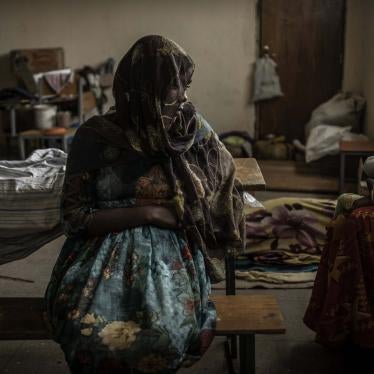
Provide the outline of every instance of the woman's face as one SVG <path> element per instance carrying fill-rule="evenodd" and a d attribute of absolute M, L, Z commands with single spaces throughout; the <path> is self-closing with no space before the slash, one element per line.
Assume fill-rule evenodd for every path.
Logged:
<path fill-rule="evenodd" d="M 168 105 L 173 104 L 180 104 L 186 101 L 187 101 L 187 97 L 186 92 L 187 87 L 182 86 L 178 87 L 172 86 L 167 89 L 167 91 L 165 97 L 164 104 Z"/>
<path fill-rule="evenodd" d="M 188 100 L 186 92 L 191 82 L 191 78 L 193 73 L 193 68 L 191 67 L 184 73 L 179 75 L 179 82 L 172 82 L 166 90 L 165 95 L 163 102 L 162 109 L 162 113 L 163 123 L 166 129 L 170 128 L 177 113 L 181 108 L 182 104 Z"/>
<path fill-rule="evenodd" d="M 191 78 L 193 71 L 192 67 L 187 70 L 187 72 L 180 75 L 180 83 L 182 84 L 173 83 L 168 87 L 165 95 L 164 102 L 165 105 L 171 105 L 180 104 L 186 102 L 188 99 L 186 92 L 189 87 L 191 83 Z"/>

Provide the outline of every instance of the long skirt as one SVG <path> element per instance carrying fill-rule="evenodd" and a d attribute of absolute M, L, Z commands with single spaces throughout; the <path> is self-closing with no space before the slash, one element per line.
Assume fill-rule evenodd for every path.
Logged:
<path fill-rule="evenodd" d="M 182 366 L 188 366 L 200 358 L 209 346 L 214 334 L 216 315 L 214 304 L 209 300 L 210 282 L 205 270 L 203 255 L 200 250 L 191 250 L 178 230 L 161 229 L 153 226 L 143 226 L 91 239 L 79 237 L 67 238 L 55 266 L 45 296 L 47 321 L 55 340 L 60 344 L 72 372 L 87 373 L 126 373 L 126 367 L 144 373 L 173 373 Z"/>

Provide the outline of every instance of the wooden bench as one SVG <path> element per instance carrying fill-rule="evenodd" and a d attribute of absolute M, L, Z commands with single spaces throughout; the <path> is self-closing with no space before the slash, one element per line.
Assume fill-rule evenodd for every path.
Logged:
<path fill-rule="evenodd" d="M 239 336 L 239 352 L 240 374 L 255 374 L 255 334 L 285 334 L 285 327 L 283 317 L 279 309 L 276 298 L 272 295 L 255 295 L 212 295 L 212 299 L 215 303 L 217 310 L 217 317 L 216 336 L 222 336 L 235 337 Z M 232 361 L 233 352 L 230 349 L 228 341 L 226 343 L 226 356 L 230 373 L 234 372 Z"/>
<path fill-rule="evenodd" d="M 275 297 L 271 295 L 235 295 L 235 257 L 230 253 L 226 259 L 226 295 L 212 295 L 212 299 L 216 305 L 218 317 L 216 329 L 216 335 L 229 337 L 225 345 L 230 374 L 234 372 L 232 358 L 236 358 L 236 347 L 237 337 L 239 337 L 239 350 L 240 374 L 255 374 L 255 334 L 285 334 L 284 322 Z M 0 340 L 28 340 L 51 339 L 43 320 L 43 298 L 0 298 Z M 237 170 L 237 176 L 243 184 L 243 189 L 248 191 L 263 190 L 265 186 L 265 182 L 255 159 L 235 159 Z"/>
<path fill-rule="evenodd" d="M 216 305 L 218 317 L 216 331 L 216 336 L 239 336 L 239 348 L 240 370 L 241 374 L 255 373 L 255 334 L 283 334 L 285 330 L 283 319 L 278 307 L 276 299 L 271 295 L 213 295 L 212 299 Z M 50 339 L 48 331 L 43 320 L 43 298 L 0 298 L 0 340 L 37 340 Z M 230 372 L 233 372 L 232 362 L 230 358 L 229 363 Z"/>

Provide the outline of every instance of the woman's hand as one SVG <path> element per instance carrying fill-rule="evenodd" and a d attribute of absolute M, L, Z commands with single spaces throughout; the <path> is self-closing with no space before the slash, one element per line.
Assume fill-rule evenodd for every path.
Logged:
<path fill-rule="evenodd" d="M 148 210 L 148 223 L 155 226 L 162 228 L 169 229 L 175 229 L 180 227 L 177 217 L 174 211 L 170 208 L 162 206 L 158 206 L 149 206 L 145 208 Z"/>

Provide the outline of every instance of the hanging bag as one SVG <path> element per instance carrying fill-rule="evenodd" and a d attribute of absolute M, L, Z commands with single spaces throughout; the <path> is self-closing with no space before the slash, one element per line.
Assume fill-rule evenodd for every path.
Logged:
<path fill-rule="evenodd" d="M 276 71 L 277 64 L 267 55 L 263 57 L 258 59 L 256 63 L 255 69 L 254 80 L 254 94 L 253 98 L 254 102 L 260 101 L 283 96 L 280 85 L 280 81 Z"/>

